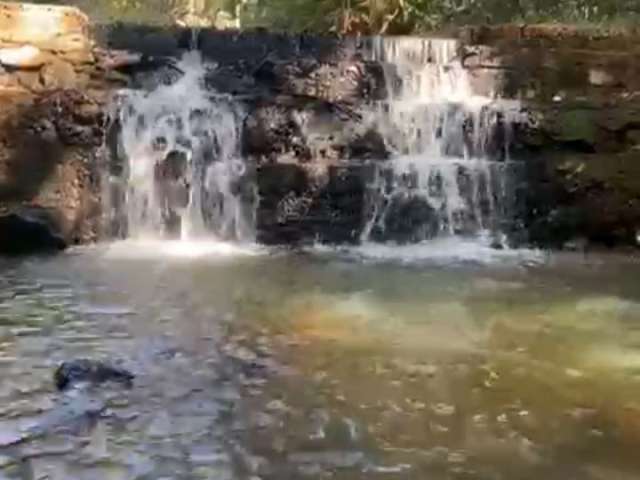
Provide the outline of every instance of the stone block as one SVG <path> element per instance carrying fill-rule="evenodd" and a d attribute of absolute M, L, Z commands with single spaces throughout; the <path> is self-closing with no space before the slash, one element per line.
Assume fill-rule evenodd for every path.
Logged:
<path fill-rule="evenodd" d="M 76 8 L 64 6 L 42 5 L 23 3 L 0 2 L 0 42 L 3 43 L 23 45 L 27 44 L 35 46 L 44 50 L 57 51 L 89 50 L 91 43 L 89 37 L 89 18 Z"/>
<path fill-rule="evenodd" d="M 69 63 L 59 59 L 55 58 L 50 62 L 48 63 L 40 70 L 40 78 L 41 84 L 44 89 L 69 89 L 75 87 L 78 80 L 73 66 Z"/>

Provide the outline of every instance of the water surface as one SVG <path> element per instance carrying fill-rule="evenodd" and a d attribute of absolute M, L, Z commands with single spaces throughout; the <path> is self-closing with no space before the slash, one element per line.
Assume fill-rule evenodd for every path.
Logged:
<path fill-rule="evenodd" d="M 632 257 L 609 255 L 545 255 L 539 252 L 503 252 L 471 249 L 471 245 L 425 245 L 408 249 L 311 250 L 292 252 L 224 244 L 125 243 L 73 250 L 60 256 L 0 261 L 0 446 L 38 423 L 42 433 L 15 446 L 0 447 L 0 479 L 314 478 L 361 479 L 631 479 L 640 476 L 640 331 L 640 263 Z M 86 394 L 106 407 L 96 415 L 69 414 L 65 405 L 79 402 L 54 391 L 51 375 L 58 362 L 77 357 L 108 359 L 131 369 L 138 376 L 131 390 L 108 384 Z"/>

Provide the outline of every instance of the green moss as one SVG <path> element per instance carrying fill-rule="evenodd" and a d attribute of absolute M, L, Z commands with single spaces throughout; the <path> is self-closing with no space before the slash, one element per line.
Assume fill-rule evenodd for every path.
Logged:
<path fill-rule="evenodd" d="M 594 116 L 594 111 L 587 109 L 575 109 L 561 112 L 560 112 L 555 120 L 556 124 L 554 129 L 555 135 L 557 140 L 568 142 L 574 142 L 581 141 L 593 145 L 596 141 L 597 131 L 597 127 Z"/>

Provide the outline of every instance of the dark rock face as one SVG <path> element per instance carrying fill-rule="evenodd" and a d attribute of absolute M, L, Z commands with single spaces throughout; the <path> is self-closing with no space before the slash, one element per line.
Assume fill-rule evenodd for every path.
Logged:
<path fill-rule="evenodd" d="M 372 239 L 379 241 L 392 241 L 402 244 L 418 242 L 435 237 L 440 227 L 437 213 L 428 203 L 425 199 L 417 195 L 405 194 L 392 197 L 385 209 L 385 214 L 380 223 L 371 232 Z"/>
<path fill-rule="evenodd" d="M 9 254 L 27 254 L 35 252 L 54 252 L 64 249 L 67 245 L 60 232 L 59 224 L 50 211 L 35 207 L 37 208 L 23 208 L 5 215 L 0 215 L 0 251 Z"/>
<path fill-rule="evenodd" d="M 301 119 L 296 116 L 300 111 L 294 111 L 281 105 L 263 105 L 257 107 L 246 119 L 244 127 L 244 141 L 243 150 L 245 155 L 251 156 L 263 161 L 276 161 L 282 156 L 288 154 L 302 162 L 310 160 L 311 152 L 302 131 Z"/>
<path fill-rule="evenodd" d="M 612 95 L 607 101 L 594 99 L 558 102 L 551 104 L 537 103 L 526 108 L 524 121 L 516 125 L 514 133 L 515 155 L 523 159 L 526 187 L 521 189 L 525 207 L 521 219 L 531 244 L 560 248 L 578 239 L 583 243 L 608 247 L 637 245 L 637 233 L 640 227 L 640 218 L 637 207 L 640 203 L 640 188 L 636 137 L 637 115 L 640 109 L 635 99 L 622 99 Z"/>
<path fill-rule="evenodd" d="M 465 29 L 462 36 L 464 64 L 472 76 L 475 91 L 486 92 L 496 85 L 505 97 L 522 98 L 522 115 L 512 133 L 512 157 L 523 161 L 524 180 L 516 193 L 524 206 L 519 219 L 528 236 L 528 242 L 540 246 L 557 248 L 576 243 L 601 246 L 637 246 L 637 234 L 640 224 L 637 207 L 640 197 L 638 178 L 638 121 L 640 110 L 636 92 L 640 86 L 638 65 L 637 32 L 620 30 L 608 32 L 567 25 L 506 25 Z"/>
<path fill-rule="evenodd" d="M 130 387 L 135 377 L 132 373 L 122 368 L 99 361 L 84 359 L 78 359 L 62 363 L 57 369 L 54 374 L 54 381 L 57 389 L 62 391 L 73 387 L 80 384 L 91 384 L 96 385 L 108 382 L 115 382 Z"/>
<path fill-rule="evenodd" d="M 529 233 L 529 240 L 536 244 L 560 248 L 577 240 L 590 244 L 610 247 L 636 244 L 640 223 L 640 186 L 639 182 L 640 172 L 636 154 L 598 154 L 562 152 L 556 152 L 546 157 L 528 162 L 529 172 L 527 176 L 529 187 L 526 194 L 527 216 L 524 221 Z"/>
<path fill-rule="evenodd" d="M 258 240 L 267 244 L 297 244 L 318 241 L 325 243 L 357 243 L 361 232 L 366 222 L 367 202 L 367 189 L 373 177 L 374 167 L 369 165 L 329 166 L 326 172 L 316 173 L 299 165 L 271 164 L 260 167 L 258 174 L 258 191 L 262 200 L 258 207 Z"/>

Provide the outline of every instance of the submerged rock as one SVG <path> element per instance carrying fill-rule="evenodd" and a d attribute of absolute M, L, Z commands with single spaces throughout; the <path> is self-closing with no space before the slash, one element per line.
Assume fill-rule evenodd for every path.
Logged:
<path fill-rule="evenodd" d="M 123 384 L 130 388 L 135 375 L 125 369 L 99 361 L 84 359 L 78 359 L 62 363 L 54 373 L 54 381 L 57 388 L 62 391 L 79 384 L 101 384 L 107 382 L 115 382 Z"/>
<path fill-rule="evenodd" d="M 29 425 L 20 429 L 16 429 L 0 424 L 0 447 L 6 448 L 30 442 L 53 432 L 77 432 L 92 427 L 97 419 L 106 411 L 106 403 L 100 399 L 82 394 L 75 396 L 65 396 L 50 410 L 40 415 Z"/>

